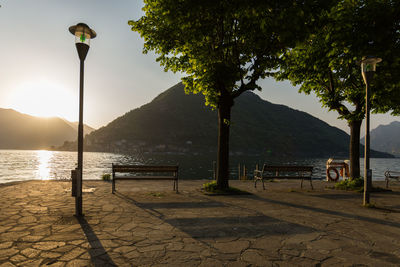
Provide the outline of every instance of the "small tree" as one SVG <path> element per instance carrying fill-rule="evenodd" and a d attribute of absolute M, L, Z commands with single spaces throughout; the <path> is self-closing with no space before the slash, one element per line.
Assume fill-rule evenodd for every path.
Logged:
<path fill-rule="evenodd" d="M 360 71 L 360 60 L 367 55 L 375 55 L 383 58 L 383 62 L 378 65 L 377 72 L 372 88 L 371 106 L 373 112 L 387 112 L 391 110 L 393 114 L 400 114 L 400 25 L 399 18 L 400 6 L 398 1 L 383 1 L 377 0 L 365 1 L 341 0 L 330 11 L 321 13 L 322 26 L 294 49 L 287 50 L 282 58 L 281 70 L 276 76 L 278 80 L 288 79 L 295 85 L 301 85 L 299 91 L 308 94 L 314 92 L 324 107 L 338 112 L 339 118 L 347 120 L 350 130 L 350 152 L 351 178 L 360 177 L 360 127 L 365 114 L 365 88 Z"/>
<path fill-rule="evenodd" d="M 129 21 L 133 31 L 139 32 L 144 39 L 144 53 L 154 51 L 158 56 L 157 60 L 167 70 L 183 72 L 186 76 L 182 79 L 186 92 L 201 93 L 205 94 L 206 104 L 218 109 L 218 144 L 217 167 L 217 188 L 223 190 L 228 188 L 229 170 L 229 131 L 231 120 L 231 109 L 234 103 L 234 99 L 247 90 L 262 90 L 256 81 L 272 74 L 266 71 L 274 69 L 278 66 L 279 57 L 286 48 L 293 47 L 305 34 L 305 28 L 311 26 L 311 19 L 313 12 L 317 11 L 319 7 L 310 5 L 315 1 L 291 1 L 285 0 L 263 1 L 222 0 L 218 1 L 210 0 L 145 0 L 144 11 L 145 15 L 136 21 Z"/>

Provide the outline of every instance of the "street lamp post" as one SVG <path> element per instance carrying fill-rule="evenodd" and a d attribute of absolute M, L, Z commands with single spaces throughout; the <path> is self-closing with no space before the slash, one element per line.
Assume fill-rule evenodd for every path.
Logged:
<path fill-rule="evenodd" d="M 96 32 L 88 27 L 90 26 L 83 23 L 77 23 L 79 24 L 69 27 L 69 32 L 75 36 L 75 43 L 79 57 L 80 61 L 80 83 L 79 106 L 79 114 L 78 137 L 78 166 L 76 172 L 77 178 L 76 176 L 77 182 L 76 180 L 75 208 L 76 216 L 82 216 L 82 181 L 83 159 L 83 98 L 84 76 L 84 61 L 88 52 L 90 45 L 90 39 L 96 38 Z"/>
<path fill-rule="evenodd" d="M 364 185 L 363 204 L 364 206 L 370 203 L 370 193 L 372 185 L 372 171 L 370 168 L 370 137 L 369 133 L 370 129 L 370 108 L 369 104 L 370 90 L 370 82 L 372 81 L 374 73 L 376 69 L 376 64 L 382 61 L 383 59 L 372 56 L 368 56 L 362 58 L 361 65 L 361 69 L 363 80 L 366 85 L 365 108 L 365 116 L 366 120 L 365 127 L 365 140 L 364 163 Z"/>

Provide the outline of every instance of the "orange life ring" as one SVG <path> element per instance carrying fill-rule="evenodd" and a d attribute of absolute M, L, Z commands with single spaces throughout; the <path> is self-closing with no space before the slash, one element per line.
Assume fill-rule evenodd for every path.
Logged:
<path fill-rule="evenodd" d="M 329 167 L 326 171 L 326 174 L 329 180 L 332 181 L 337 181 L 339 178 L 339 173 L 337 169 L 333 167 Z M 330 175 L 330 170 L 333 170 L 336 175 L 335 178 L 332 178 L 331 173 Z"/>

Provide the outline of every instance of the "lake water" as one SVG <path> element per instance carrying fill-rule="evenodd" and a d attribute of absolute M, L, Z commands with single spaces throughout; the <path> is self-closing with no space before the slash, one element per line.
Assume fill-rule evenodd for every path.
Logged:
<path fill-rule="evenodd" d="M 77 152 L 70 152 L 34 150 L 0 150 L 0 183 L 28 180 L 70 179 L 70 170 L 76 168 L 77 156 Z M 208 179 L 212 178 L 213 163 L 215 160 L 215 155 L 142 155 L 126 155 L 110 153 L 84 152 L 83 165 L 84 166 L 83 175 L 83 179 L 101 179 L 102 174 L 111 172 L 111 163 L 128 164 L 179 164 L 179 175 L 180 179 Z M 303 159 L 262 159 L 255 157 L 232 156 L 230 160 L 231 162 L 231 175 L 232 179 L 237 179 L 237 167 L 239 163 L 245 164 L 248 170 L 248 175 L 250 178 L 257 162 L 261 167 L 263 162 L 274 164 L 289 164 L 310 165 L 314 166 L 313 177 L 318 178 L 325 178 L 325 166 L 327 158 Z M 388 159 L 378 159 L 372 158 L 370 164 L 373 171 L 373 179 L 379 180 L 384 179 L 384 172 L 389 169 L 395 171 L 400 171 L 400 158 Z M 361 171 L 363 167 L 363 159 L 361 159 Z"/>

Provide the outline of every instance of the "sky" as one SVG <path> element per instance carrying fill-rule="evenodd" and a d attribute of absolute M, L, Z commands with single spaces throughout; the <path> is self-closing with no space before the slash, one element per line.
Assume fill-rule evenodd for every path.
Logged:
<path fill-rule="evenodd" d="M 11 108 L 23 113 L 36 116 L 59 116 L 71 121 L 78 121 L 79 85 L 79 60 L 75 46 L 74 36 L 68 31 L 68 27 L 83 21 L 97 32 L 97 37 L 91 41 L 91 46 L 85 62 L 84 105 L 84 123 L 96 128 L 100 128 L 120 116 L 149 102 L 162 92 L 179 82 L 183 74 L 167 72 L 155 61 L 156 55 L 152 53 L 142 54 L 143 42 L 138 33 L 131 31 L 128 21 L 140 18 L 144 14 L 141 10 L 143 2 L 139 0 L 35 0 L 0 0 L 0 108 Z M 315 96 L 302 94 L 288 82 L 277 82 L 270 78 L 258 81 L 264 90 L 257 93 L 262 99 L 306 112 L 324 121 L 349 133 L 349 129 L 345 121 L 337 119 L 337 113 L 323 108 Z M 387 114 L 371 115 L 371 130 L 381 124 L 388 124 L 395 120 L 400 122 L 400 117 L 394 117 Z"/>

